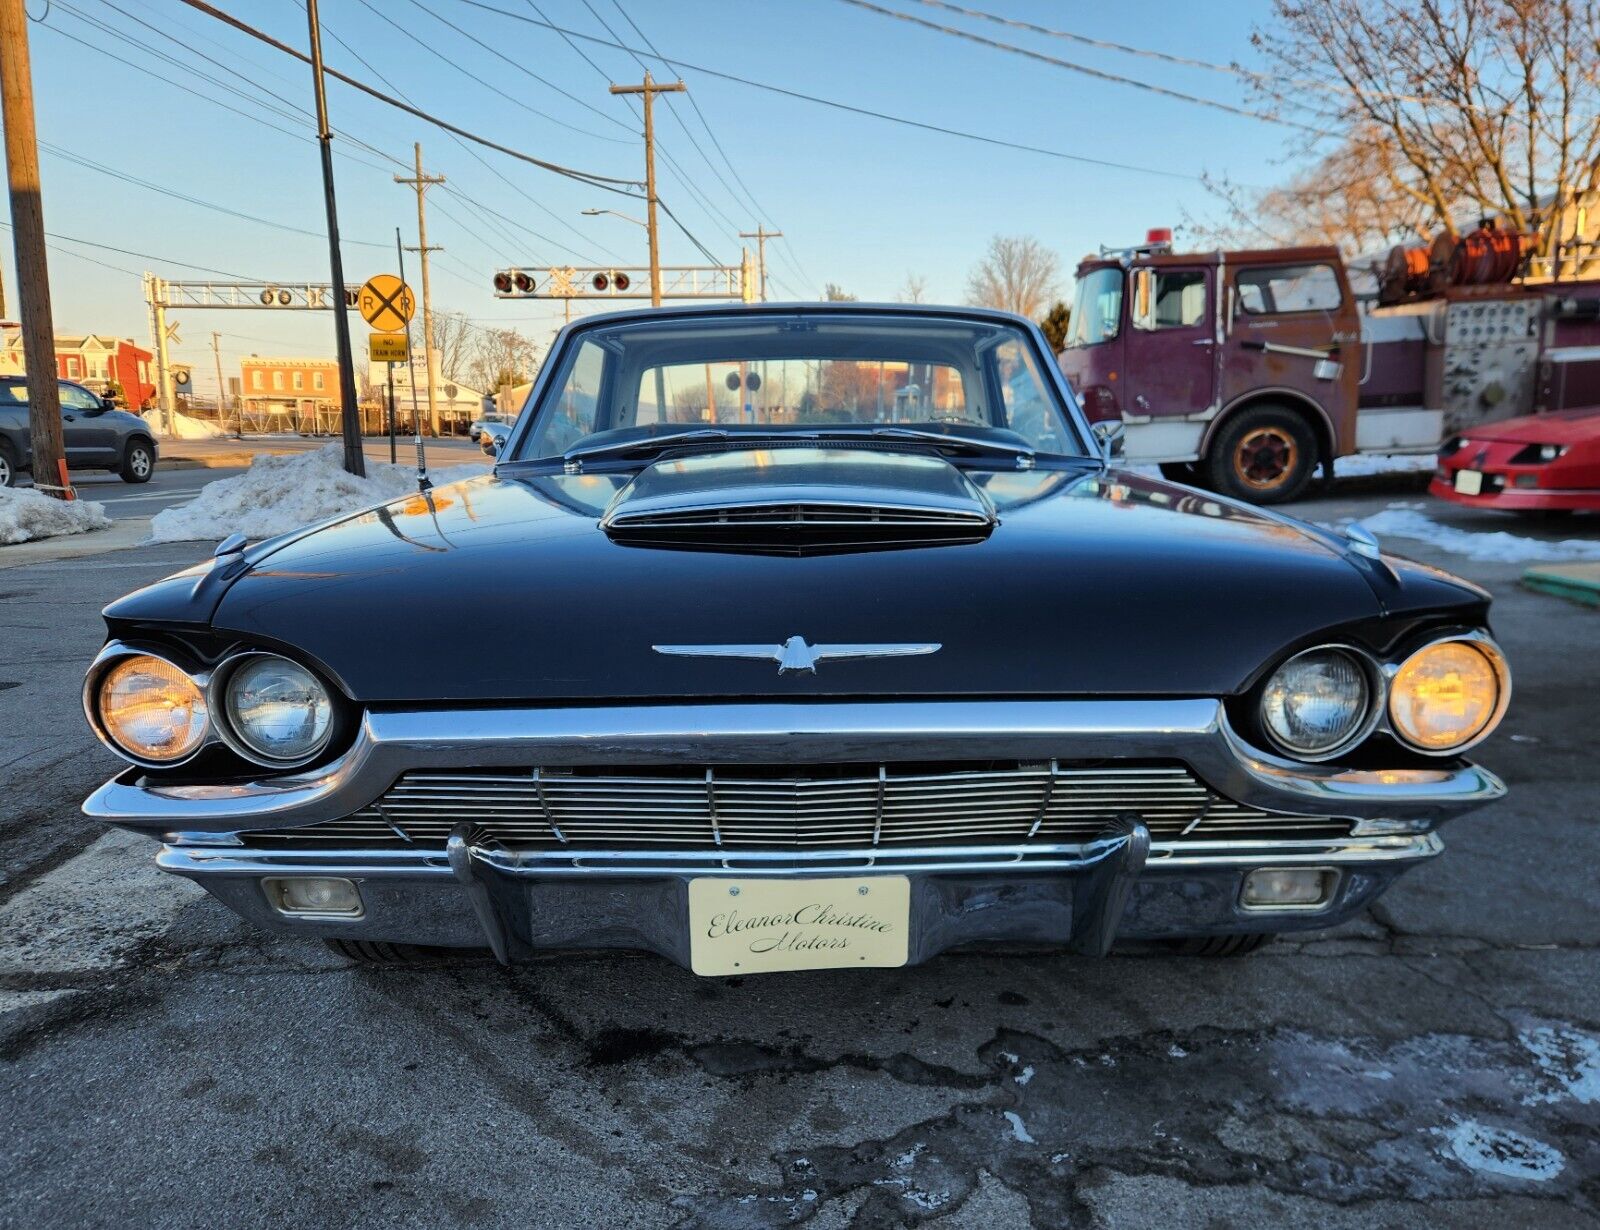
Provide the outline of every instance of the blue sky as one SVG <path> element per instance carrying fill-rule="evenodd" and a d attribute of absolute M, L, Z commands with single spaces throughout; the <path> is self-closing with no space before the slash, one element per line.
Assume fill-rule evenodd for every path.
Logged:
<path fill-rule="evenodd" d="M 255 278 L 327 280 L 318 157 L 308 121 L 263 110 L 310 106 L 309 69 L 172 0 L 29 0 L 37 107 L 40 141 L 171 189 L 315 234 L 297 234 L 174 200 L 44 152 L 46 227 L 56 233 Z M 925 132 L 760 91 L 685 69 L 681 73 L 754 200 L 787 238 L 768 247 L 774 297 L 815 297 L 830 280 L 866 298 L 894 298 L 909 272 L 927 279 L 930 300 L 960 300 L 967 272 L 993 233 L 1033 234 L 1059 253 L 1066 272 L 1096 244 L 1126 242 L 1209 206 L 1205 190 L 1191 179 L 1104 168 Z M 830 0 L 620 0 L 663 55 L 856 105 L 1037 146 L 1189 176 L 1208 172 L 1262 185 L 1283 177 L 1289 130 L 1037 63 Z M 507 59 L 449 29 L 409 0 L 322 0 L 327 63 L 368 80 L 380 72 L 418 105 L 512 147 L 605 176 L 643 176 L 636 120 L 605 80 L 638 80 L 642 69 L 623 51 L 582 43 L 599 72 L 554 33 L 451 0 L 421 0 Z M 434 265 L 434 302 L 486 325 L 507 322 L 543 342 L 562 317 L 558 303 L 495 301 L 489 276 L 502 263 L 645 264 L 644 231 L 614 217 L 582 218 L 581 209 L 612 206 L 637 215 L 643 206 L 484 151 L 487 167 L 442 132 L 330 82 L 334 129 L 403 160 L 421 139 L 428 171 L 447 175 L 451 191 L 430 195 L 429 239 L 446 247 Z M 1203 5 L 1134 1 L 1114 5 L 971 0 L 968 6 L 1155 50 L 1254 67 L 1248 33 L 1268 13 L 1265 0 Z M 730 263 L 758 217 L 686 103 L 658 106 L 657 136 L 681 172 L 661 164 L 660 195 L 702 242 Z M 394 270 L 394 228 L 415 243 L 415 200 L 382 157 L 341 139 L 337 175 L 347 277 Z M 332 354 L 334 330 L 327 314 L 181 312 L 177 358 L 195 363 L 201 392 L 211 389 L 210 330 L 221 330 L 225 372 L 236 373 L 238 354 Z M 138 278 L 56 252 L 50 254 L 57 330 L 111 332 L 149 340 Z M 1116 73 L 1237 104 L 1245 102 L 1242 83 L 1223 75 L 1066 43 L 900 0 L 882 5 Z M 643 45 L 612 0 L 488 0 L 605 39 L 597 13 L 631 45 Z M 297 47 L 307 39 L 303 11 L 289 0 L 221 0 L 222 7 Z M 171 279 L 204 273 L 65 242 L 59 246 L 127 270 L 155 269 Z M 692 244 L 663 219 L 663 262 L 704 263 Z M 83 43 L 116 53 L 196 91 L 155 79 Z M 227 92 L 193 73 L 217 75 L 246 96 Z M 15 288 L 7 236 L 3 262 L 8 290 Z M 721 176 L 684 136 L 687 124 Z M 162 63 L 129 38 L 174 57 Z"/>

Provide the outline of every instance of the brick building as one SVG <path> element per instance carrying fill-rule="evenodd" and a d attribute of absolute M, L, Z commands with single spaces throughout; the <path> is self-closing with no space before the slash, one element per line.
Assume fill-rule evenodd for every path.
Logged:
<path fill-rule="evenodd" d="M 253 425 L 252 430 L 279 431 L 326 432 L 339 430 L 339 369 L 336 360 L 317 358 L 280 358 L 249 355 L 241 358 L 240 396 L 243 415 Z"/>
<path fill-rule="evenodd" d="M 55 337 L 57 377 L 79 383 L 103 395 L 115 384 L 123 391 L 120 403 L 123 407 L 136 410 L 153 403 L 156 392 L 153 374 L 153 355 L 128 339 L 104 335 L 59 335 Z M 26 370 L 20 329 L 6 328 L 0 338 L 0 373 L 23 374 Z"/>

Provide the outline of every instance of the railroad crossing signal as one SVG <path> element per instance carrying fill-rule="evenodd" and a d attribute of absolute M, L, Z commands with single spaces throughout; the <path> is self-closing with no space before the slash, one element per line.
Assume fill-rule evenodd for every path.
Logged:
<path fill-rule="evenodd" d="M 375 332 L 369 335 L 369 356 L 371 362 L 407 362 L 409 358 L 409 335 L 405 333 L 391 333 Z"/>
<path fill-rule="evenodd" d="M 397 276 L 381 273 L 368 280 L 361 288 L 358 298 L 358 307 L 364 320 L 379 332 L 392 333 L 404 330 L 415 312 L 415 298 L 410 288 Z"/>

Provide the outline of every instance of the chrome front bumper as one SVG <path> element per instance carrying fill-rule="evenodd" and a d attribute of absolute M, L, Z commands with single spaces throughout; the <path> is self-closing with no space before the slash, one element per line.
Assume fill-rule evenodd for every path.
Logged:
<path fill-rule="evenodd" d="M 912 962 L 978 939 L 1048 943 L 1101 954 L 1113 940 L 1331 926 L 1363 908 L 1403 871 L 1443 849 L 1434 825 L 1504 794 L 1502 782 L 1475 765 L 1365 772 L 1287 762 L 1249 747 L 1229 727 L 1223 706 L 1214 700 L 704 705 L 369 713 L 349 753 L 320 772 L 227 786 L 151 785 L 134 769 L 98 789 L 83 806 L 86 814 L 160 837 L 159 866 L 197 881 L 247 919 L 279 931 L 453 946 L 490 946 L 504 960 L 538 948 L 642 948 L 687 965 L 687 885 L 693 877 L 905 874 L 912 880 Z M 342 818 L 370 805 L 404 772 L 422 768 L 672 764 L 829 763 L 1034 759 L 1181 760 L 1212 789 L 1245 806 L 1292 815 L 1341 817 L 1355 822 L 1348 838 L 1155 841 L 1138 821 L 1111 821 L 1099 839 L 1074 843 L 790 850 L 505 848 L 462 825 L 441 847 L 252 849 L 251 830 L 280 830 Z M 1339 872 L 1334 897 L 1316 909 L 1247 910 L 1239 901 L 1242 878 L 1252 869 L 1279 866 L 1323 867 Z M 358 919 L 289 917 L 270 902 L 260 881 L 285 876 L 338 876 L 358 881 L 364 908 Z"/>

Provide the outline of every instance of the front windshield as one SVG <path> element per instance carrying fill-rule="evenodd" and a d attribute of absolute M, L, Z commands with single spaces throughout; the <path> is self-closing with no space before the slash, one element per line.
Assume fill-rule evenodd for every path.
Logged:
<path fill-rule="evenodd" d="M 1118 334 L 1121 316 L 1124 274 L 1119 267 L 1102 267 L 1091 272 L 1079 279 L 1066 342 L 1067 347 L 1089 346 L 1114 339 Z"/>
<path fill-rule="evenodd" d="M 706 318 L 659 318 L 598 326 L 578 333 L 535 410 L 537 421 L 515 450 L 515 460 L 559 457 L 575 449 L 697 429 L 765 436 L 822 430 L 853 434 L 896 428 L 932 429 L 992 440 L 997 446 L 1076 456 L 1086 453 L 1027 334 L 1014 326 L 988 321 L 818 312 L 779 314 L 755 313 Z"/>

